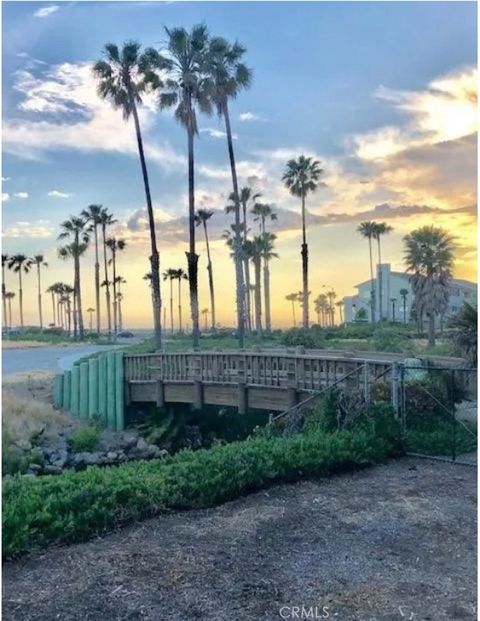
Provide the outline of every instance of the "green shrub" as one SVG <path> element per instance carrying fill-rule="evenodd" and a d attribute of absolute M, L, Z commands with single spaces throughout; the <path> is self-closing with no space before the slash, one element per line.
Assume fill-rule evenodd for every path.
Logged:
<path fill-rule="evenodd" d="M 403 352 L 408 348 L 409 340 L 405 335 L 404 331 L 391 327 L 383 327 L 375 330 L 371 342 L 374 350 L 378 351 L 399 352 Z"/>
<path fill-rule="evenodd" d="M 69 439 L 69 441 L 72 451 L 76 453 L 86 451 L 92 451 L 96 449 L 98 445 L 100 436 L 100 432 L 97 426 L 90 425 L 90 426 L 78 429 L 73 432 Z"/>
<path fill-rule="evenodd" d="M 293 328 L 285 331 L 281 338 L 281 343 L 288 347 L 302 346 L 308 349 L 322 349 L 325 345 L 325 340 L 322 328 L 316 326 L 309 329 L 301 328 Z"/>
<path fill-rule="evenodd" d="M 91 467 L 82 472 L 67 472 L 61 475 L 29 479 L 18 476 L 5 480 L 3 488 L 3 553 L 8 557 L 56 542 L 70 543 L 83 540 L 133 520 L 157 514 L 167 509 L 183 509 L 209 507 L 277 482 L 292 481 L 307 477 L 322 476 L 385 459 L 394 448 L 388 438 L 373 434 L 368 428 L 352 431 L 344 431 L 328 434 L 318 431 L 287 438 L 252 437 L 247 440 L 195 451 L 187 450 L 162 461 L 154 460 L 104 468 Z"/>
<path fill-rule="evenodd" d="M 407 417 L 405 438 L 406 446 L 409 451 L 418 452 L 430 455 L 445 456 L 451 456 L 454 442 L 456 454 L 468 453 L 476 450 L 477 446 L 476 428 L 475 424 L 456 422 L 454 437 L 453 421 L 446 412 L 442 414 L 436 413 L 426 416 L 412 414 Z"/>

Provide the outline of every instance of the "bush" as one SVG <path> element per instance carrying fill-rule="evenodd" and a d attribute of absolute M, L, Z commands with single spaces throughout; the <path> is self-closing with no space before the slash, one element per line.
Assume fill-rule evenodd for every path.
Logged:
<path fill-rule="evenodd" d="M 3 554 L 8 557 L 56 542 L 70 543 L 86 539 L 133 520 L 155 515 L 167 509 L 183 509 L 209 507 L 277 482 L 297 480 L 304 477 L 323 476 L 385 459 L 393 449 L 390 439 L 372 433 L 368 427 L 354 431 L 344 431 L 328 434 L 318 431 L 287 438 L 252 437 L 247 440 L 195 451 L 187 450 L 167 459 L 125 464 L 117 467 L 101 468 L 92 467 L 82 472 L 69 472 L 56 476 L 47 476 L 33 479 L 17 476 L 5 480 L 3 488 Z"/>
<path fill-rule="evenodd" d="M 93 451 L 98 446 L 100 435 L 98 427 L 91 425 L 90 426 L 78 429 L 73 432 L 69 439 L 70 445 L 74 453 L 86 451 Z"/>
<path fill-rule="evenodd" d="M 288 347 L 302 346 L 308 349 L 322 349 L 325 345 L 325 340 L 322 328 L 317 326 L 309 329 L 301 328 L 293 328 L 286 331 L 281 338 L 281 343 Z"/>
<path fill-rule="evenodd" d="M 395 328 L 384 327 L 376 329 L 373 334 L 372 341 L 373 348 L 377 351 L 402 352 L 408 348 L 409 341 L 403 332 Z"/>

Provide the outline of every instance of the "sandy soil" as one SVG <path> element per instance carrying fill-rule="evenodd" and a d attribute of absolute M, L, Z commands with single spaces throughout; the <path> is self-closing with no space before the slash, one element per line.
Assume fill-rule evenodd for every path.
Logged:
<path fill-rule="evenodd" d="M 22 340 L 14 341 L 10 341 L 3 339 L 2 342 L 2 349 L 22 349 L 43 347 L 47 347 L 52 346 L 52 343 L 35 341 L 20 341 Z M 65 345 L 70 345 L 69 343 L 65 343 Z"/>
<path fill-rule="evenodd" d="M 317 607 L 318 616 L 325 606 L 330 618 L 339 621 L 451 621 L 476 619 L 475 606 L 476 580 L 476 470 L 444 463 L 406 458 L 352 474 L 277 487 L 233 501 L 215 509 L 163 515 L 87 543 L 56 549 L 4 565 L 4 619 L 11 621 L 118 621 L 122 620 L 171 621 L 209 620 L 266 621 L 291 618 L 291 606 Z"/>

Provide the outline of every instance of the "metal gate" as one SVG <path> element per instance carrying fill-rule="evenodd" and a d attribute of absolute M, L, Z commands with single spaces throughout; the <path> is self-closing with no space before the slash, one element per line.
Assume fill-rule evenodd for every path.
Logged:
<path fill-rule="evenodd" d="M 394 398 L 401 423 L 405 446 L 407 453 L 469 465 L 477 465 L 477 370 L 470 368 L 444 368 L 432 366 L 410 367 L 406 365 L 399 365 L 396 384 L 392 385 Z"/>

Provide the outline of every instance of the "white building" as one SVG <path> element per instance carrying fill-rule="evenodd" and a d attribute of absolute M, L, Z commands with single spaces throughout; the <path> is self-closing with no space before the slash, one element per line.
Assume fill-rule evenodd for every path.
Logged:
<path fill-rule="evenodd" d="M 402 272 L 392 272 L 389 264 L 381 264 L 378 269 L 377 276 L 374 280 L 375 296 L 375 307 L 374 320 L 378 321 L 380 317 L 380 299 L 379 278 L 381 278 L 382 297 L 382 315 L 384 320 L 404 322 L 404 297 L 400 292 L 406 289 L 405 304 L 405 311 L 406 321 L 409 322 L 413 296 L 411 286 L 409 281 L 410 275 Z M 344 297 L 344 318 L 347 323 L 363 317 L 365 321 L 371 321 L 371 281 L 370 279 L 355 286 L 357 291 L 356 295 Z M 449 305 L 445 318 L 455 315 L 462 306 L 464 300 L 474 304 L 477 298 L 477 283 L 452 278 Z"/>

